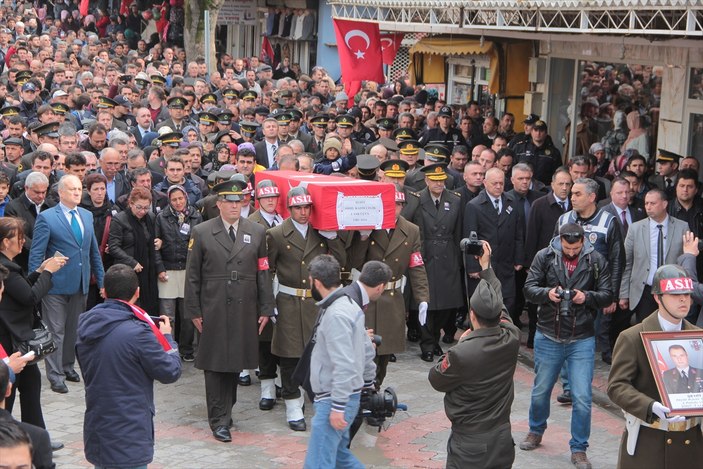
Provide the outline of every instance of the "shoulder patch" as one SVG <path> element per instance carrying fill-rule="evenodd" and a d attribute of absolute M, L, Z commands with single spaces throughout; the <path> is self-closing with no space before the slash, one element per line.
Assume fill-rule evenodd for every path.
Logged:
<path fill-rule="evenodd" d="M 445 353 L 443 358 L 440 364 L 440 372 L 443 373 L 450 367 L 450 361 L 449 363 L 448 353 Z"/>

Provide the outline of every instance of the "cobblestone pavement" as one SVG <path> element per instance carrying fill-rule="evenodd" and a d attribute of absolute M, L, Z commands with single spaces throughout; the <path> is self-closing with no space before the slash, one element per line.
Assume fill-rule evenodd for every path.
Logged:
<path fill-rule="evenodd" d="M 258 411 L 259 389 L 258 382 L 253 376 L 253 386 L 239 388 L 238 399 L 234 412 L 233 442 L 227 445 L 213 440 L 207 424 L 202 371 L 195 370 L 192 363 L 184 363 L 182 378 L 173 385 L 156 385 L 156 454 L 151 468 L 233 468 L 250 467 L 273 468 L 279 467 L 292 468 L 302 466 L 309 434 L 290 431 L 285 422 L 285 406 L 281 400 L 271 412 Z M 444 467 L 450 425 L 443 411 L 442 394 L 432 390 L 427 380 L 428 363 L 419 360 L 419 348 L 411 343 L 408 352 L 398 355 L 398 362 L 390 364 L 386 385 L 396 388 L 400 401 L 408 405 L 408 411 L 396 414 L 387 429 L 379 434 L 372 428 L 364 427 L 353 443 L 353 450 L 367 467 L 378 468 L 402 467 L 437 468 Z M 64 443 L 66 448 L 53 454 L 59 468 L 92 467 L 84 460 L 82 437 L 84 395 L 83 384 L 69 383 L 70 393 L 63 395 L 52 393 L 44 380 L 43 391 L 43 407 L 47 426 L 53 438 Z M 515 468 L 570 468 L 569 437 L 570 408 L 553 402 L 551 419 L 541 447 L 529 453 L 516 448 Z M 593 411 L 589 456 L 595 468 L 615 468 L 618 447 L 623 421 L 617 410 L 594 406 Z M 531 387 L 534 377 L 530 364 L 532 352 L 523 346 L 515 378 L 515 400 L 512 411 L 512 432 L 517 444 L 528 431 L 528 415 Z M 607 378 L 607 365 L 598 363 L 594 389 L 596 394 Z M 312 414 L 312 406 L 308 405 L 306 411 L 308 425 Z M 553 398 L 561 390 L 556 387 Z"/>

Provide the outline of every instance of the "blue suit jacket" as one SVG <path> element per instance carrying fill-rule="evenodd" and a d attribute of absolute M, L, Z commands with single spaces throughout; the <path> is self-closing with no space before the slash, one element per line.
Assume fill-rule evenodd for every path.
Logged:
<path fill-rule="evenodd" d="M 87 294 L 89 286 L 91 271 L 95 275 L 99 288 L 102 288 L 104 272 L 98 244 L 94 232 L 92 213 L 82 208 L 77 207 L 84 229 L 82 243 L 80 247 L 74 236 L 69 223 L 60 206 L 57 205 L 40 213 L 36 220 L 29 259 L 29 272 L 36 270 L 46 258 L 54 255 L 57 250 L 69 259 L 66 265 L 52 276 L 53 287 L 48 294 L 65 295 L 71 295 L 79 292 L 79 286 L 82 294 Z"/>

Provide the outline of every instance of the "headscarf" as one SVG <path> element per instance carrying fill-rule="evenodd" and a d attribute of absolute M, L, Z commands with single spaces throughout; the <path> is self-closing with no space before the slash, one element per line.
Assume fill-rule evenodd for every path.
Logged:
<path fill-rule="evenodd" d="M 635 140 L 641 136 L 646 134 L 646 129 L 641 126 L 641 122 L 640 115 L 637 111 L 633 111 L 628 114 L 626 119 L 628 127 L 630 131 L 626 140 L 622 146 L 623 150 L 628 147 L 629 143 Z"/>
<path fill-rule="evenodd" d="M 178 226 L 183 225 L 186 219 L 189 214 L 189 210 L 188 195 L 186 191 L 183 186 L 176 184 L 169 186 L 167 191 L 167 195 L 169 199 L 169 208 L 171 212 L 178 220 Z M 171 203 L 170 198 L 171 193 L 176 190 L 180 190 L 185 196 L 186 203 L 185 207 L 183 211 L 177 211 Z"/>

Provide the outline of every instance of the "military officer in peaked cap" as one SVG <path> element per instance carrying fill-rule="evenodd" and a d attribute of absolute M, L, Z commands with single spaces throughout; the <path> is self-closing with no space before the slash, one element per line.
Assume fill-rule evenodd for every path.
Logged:
<path fill-rule="evenodd" d="M 246 183 L 239 180 L 228 180 L 217 185 L 212 189 L 218 196 L 219 216 L 194 227 L 189 241 L 185 291 L 186 314 L 202 335 L 195 363 L 196 368 L 204 370 L 208 419 L 214 438 L 222 442 L 231 442 L 232 409 L 236 401 L 236 388 L 240 370 L 258 367 L 258 336 L 265 327 L 274 309 L 272 282 L 269 272 L 265 231 L 263 226 L 240 216 Z"/>
<path fill-rule="evenodd" d="M 286 404 L 286 418 L 291 429 L 297 431 L 306 431 L 306 425 L 302 409 L 304 400 L 299 387 L 292 382 L 292 375 L 306 345 L 310 338 L 317 315 L 317 310 L 309 282 L 308 265 L 318 254 L 332 254 L 343 266 L 346 262 L 346 254 L 343 243 L 337 235 L 336 231 L 318 231 L 311 226 L 310 217 L 313 201 L 305 187 L 298 186 L 289 190 L 287 196 L 287 205 L 290 211 L 290 217 L 278 225 L 268 230 L 266 234 L 270 266 L 277 278 L 279 286 L 276 301 L 278 315 L 273 334 L 272 351 L 280 360 L 282 395 Z"/>
<path fill-rule="evenodd" d="M 445 325 L 465 303 L 460 272 L 461 266 L 461 254 L 459 248 L 461 238 L 463 213 L 460 195 L 445 188 L 446 174 L 446 163 L 435 163 L 421 168 L 425 174 L 427 187 L 420 192 L 420 208 L 416 211 L 414 219 L 423 226 L 423 254 L 430 287 L 430 299 L 428 312 L 419 311 L 419 322 L 422 327 L 421 358 L 425 361 L 433 361 L 433 355 L 441 355 L 442 351 L 439 345 L 440 331 Z"/>

